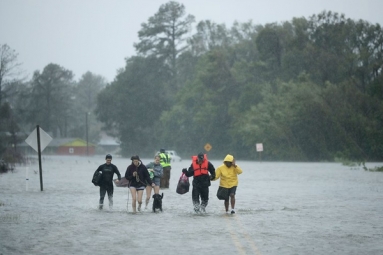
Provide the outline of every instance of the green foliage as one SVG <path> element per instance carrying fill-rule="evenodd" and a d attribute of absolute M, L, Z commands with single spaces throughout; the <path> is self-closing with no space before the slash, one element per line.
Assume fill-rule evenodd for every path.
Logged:
<path fill-rule="evenodd" d="M 152 155 L 154 148 L 159 148 L 158 138 L 161 133 L 159 121 L 161 112 L 168 109 L 169 101 L 169 97 L 167 87 L 168 74 L 162 71 L 162 63 L 160 59 L 153 58 L 134 57 L 128 60 L 125 69 L 121 71 L 113 82 L 100 92 L 97 99 L 97 105 L 96 112 L 98 119 L 104 124 L 104 128 L 109 134 L 117 136 L 121 142 L 122 152 L 126 156 L 137 154 Z"/>
<path fill-rule="evenodd" d="M 195 34 L 187 37 L 195 17 L 186 14 L 185 7 L 177 2 L 169 2 L 160 6 L 159 10 L 143 24 L 138 34 L 140 41 L 135 45 L 138 55 L 127 59 L 125 68 L 121 70 L 113 82 L 106 86 L 102 78 L 89 73 L 85 74 L 77 84 L 73 83 L 71 72 L 55 64 L 49 64 L 42 73 L 36 72 L 31 82 L 26 84 L 15 82 L 11 85 L 20 97 L 8 98 L 14 112 L 17 123 L 40 124 L 44 129 L 63 136 L 72 135 L 80 136 L 84 131 L 84 114 L 94 110 L 98 120 L 102 122 L 107 133 L 117 137 L 122 143 L 123 155 L 138 154 L 152 156 L 154 151 L 162 147 L 175 149 L 188 155 L 202 151 L 205 144 L 210 143 L 213 147 L 208 156 L 220 158 L 229 152 L 241 158 L 257 159 L 255 143 L 264 144 L 263 160 L 326 161 L 341 160 L 350 164 L 367 160 L 383 160 L 383 31 L 379 24 L 373 25 L 365 21 L 354 21 L 334 12 L 323 12 L 308 18 L 295 18 L 288 22 L 259 25 L 235 22 L 231 28 L 207 20 L 197 23 Z M 95 139 L 99 130 L 94 115 L 90 113 L 89 118 Z"/>
<path fill-rule="evenodd" d="M 73 73 L 56 64 L 49 64 L 44 69 L 42 73 L 36 71 L 33 76 L 30 89 L 30 95 L 26 104 L 27 108 L 23 110 L 26 112 L 26 121 L 35 125 L 39 125 L 46 131 L 52 133 L 54 137 L 60 136 L 64 135 L 65 126 L 68 121 L 69 113 L 73 105 L 71 101 L 73 93 Z"/>
<path fill-rule="evenodd" d="M 188 47 L 183 43 L 186 39 L 185 36 L 191 29 L 191 25 L 195 20 L 194 16 L 190 15 L 185 16 L 186 14 L 184 5 L 173 1 L 168 2 L 168 3 L 161 5 L 157 13 L 153 16 L 149 18 L 147 23 L 142 23 L 142 27 L 138 34 L 140 42 L 135 44 L 134 45 L 138 53 L 144 56 L 152 57 L 162 60 L 164 65 L 168 67 L 171 74 L 171 81 L 172 89 L 177 89 L 177 57 Z"/>

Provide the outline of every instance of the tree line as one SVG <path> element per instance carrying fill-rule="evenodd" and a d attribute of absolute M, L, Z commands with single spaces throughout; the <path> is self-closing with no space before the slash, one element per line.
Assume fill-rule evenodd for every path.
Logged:
<path fill-rule="evenodd" d="M 263 143 L 262 160 L 302 161 L 332 161 L 338 158 L 357 160 L 382 160 L 383 142 L 383 80 L 382 76 L 383 60 L 383 32 L 380 25 L 361 20 L 355 21 L 341 14 L 325 11 L 307 18 L 294 18 L 290 21 L 260 25 L 236 22 L 230 27 L 207 20 L 196 23 L 194 16 L 186 13 L 185 5 L 172 1 L 160 6 L 159 10 L 143 24 L 138 32 L 139 42 L 134 44 L 137 54 L 126 59 L 126 64 L 108 85 L 98 76 L 87 72 L 79 82 L 74 82 L 72 72 L 54 64 L 49 64 L 42 73 L 36 72 L 31 81 L 26 83 L 14 81 L 0 87 L 1 97 L 1 106 L 10 109 L 1 111 L 8 114 L 0 128 L 8 131 L 23 127 L 30 127 L 38 121 L 55 136 L 80 136 L 83 129 L 83 113 L 92 112 L 95 140 L 101 128 L 121 141 L 122 156 L 137 154 L 150 156 L 159 148 L 175 149 L 186 157 L 202 151 L 206 143 L 212 144 L 211 157 L 221 158 L 229 152 L 243 159 L 257 159 L 256 143 Z"/>

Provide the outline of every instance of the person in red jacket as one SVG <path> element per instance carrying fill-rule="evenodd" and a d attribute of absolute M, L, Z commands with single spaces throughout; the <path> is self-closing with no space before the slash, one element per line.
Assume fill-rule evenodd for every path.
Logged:
<path fill-rule="evenodd" d="M 181 171 L 188 177 L 193 176 L 193 180 L 192 185 L 193 185 L 192 194 L 192 199 L 195 213 L 206 212 L 206 206 L 208 205 L 209 195 L 209 187 L 211 184 L 211 179 L 215 179 L 215 169 L 212 163 L 208 161 L 206 154 L 200 153 L 196 156 L 192 156 L 192 163 L 188 170 L 185 168 Z"/>

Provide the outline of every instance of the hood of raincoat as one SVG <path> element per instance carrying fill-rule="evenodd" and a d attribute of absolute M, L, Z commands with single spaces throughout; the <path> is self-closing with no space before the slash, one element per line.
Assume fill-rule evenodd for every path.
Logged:
<path fill-rule="evenodd" d="M 228 154 L 229 155 L 226 155 L 225 159 L 224 157 L 224 162 L 233 162 L 234 157 L 232 155 Z"/>

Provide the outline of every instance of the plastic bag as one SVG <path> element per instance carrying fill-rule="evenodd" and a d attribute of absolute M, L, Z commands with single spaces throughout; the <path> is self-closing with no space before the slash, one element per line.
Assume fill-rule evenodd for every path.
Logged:
<path fill-rule="evenodd" d="M 217 198 L 220 200 L 227 200 L 229 197 L 229 189 L 219 186 L 218 190 L 217 191 Z"/>
<path fill-rule="evenodd" d="M 188 192 L 190 187 L 189 179 L 183 172 L 181 176 L 179 179 L 179 181 L 177 185 L 176 192 L 176 193 L 180 194 L 184 194 Z"/>

